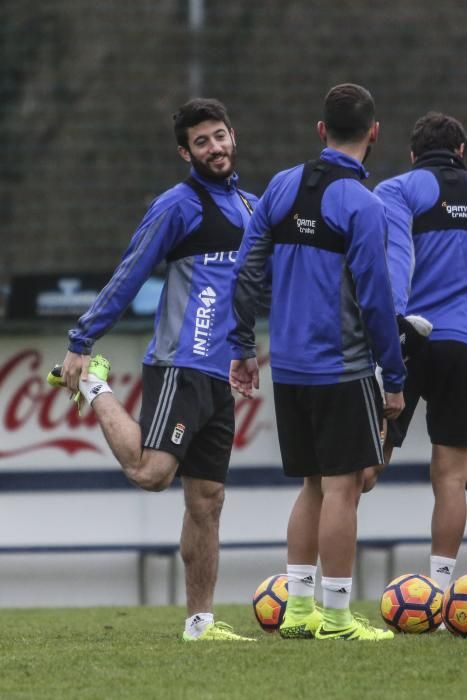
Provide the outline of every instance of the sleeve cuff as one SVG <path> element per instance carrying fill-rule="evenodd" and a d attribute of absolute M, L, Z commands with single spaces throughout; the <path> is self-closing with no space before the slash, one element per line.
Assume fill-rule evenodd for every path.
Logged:
<path fill-rule="evenodd" d="M 403 390 L 404 384 L 398 384 L 388 383 L 383 381 L 383 385 L 385 393 L 398 393 L 402 391 Z"/>
<path fill-rule="evenodd" d="M 90 355 L 92 351 L 92 346 L 87 345 L 83 342 L 74 341 L 69 343 L 68 348 L 69 351 L 75 353 L 75 354 Z"/>
<path fill-rule="evenodd" d="M 256 348 L 251 348 L 249 349 L 236 347 L 231 349 L 231 359 L 239 360 L 243 360 L 257 357 L 256 356 Z"/>

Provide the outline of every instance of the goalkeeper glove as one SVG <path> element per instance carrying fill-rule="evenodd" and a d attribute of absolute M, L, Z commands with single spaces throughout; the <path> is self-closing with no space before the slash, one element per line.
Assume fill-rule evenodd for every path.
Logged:
<path fill-rule="evenodd" d="M 421 316 L 411 315 L 404 317 L 398 314 L 397 321 L 399 330 L 401 349 L 404 362 L 406 362 L 420 351 L 424 345 L 428 336 L 431 332 L 433 327 L 431 323 Z"/>

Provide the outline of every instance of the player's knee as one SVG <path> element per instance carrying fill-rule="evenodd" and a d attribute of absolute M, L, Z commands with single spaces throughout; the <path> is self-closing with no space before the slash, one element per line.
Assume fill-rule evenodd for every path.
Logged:
<path fill-rule="evenodd" d="M 193 519 L 200 521 L 204 519 L 208 519 L 212 522 L 219 522 L 224 500 L 223 496 L 217 495 L 206 499 L 203 499 L 189 509 L 191 515 Z"/>
<path fill-rule="evenodd" d="M 362 489 L 362 493 L 367 493 L 373 489 L 376 484 L 377 480 L 377 475 L 373 473 L 373 474 L 365 476 Z"/>
<path fill-rule="evenodd" d="M 450 493 L 456 495 L 464 490 L 465 482 L 465 476 L 461 474 L 448 474 L 432 473 L 431 476 L 432 487 L 435 496 L 440 495 L 446 495 Z"/>
<path fill-rule="evenodd" d="M 218 484 L 213 487 L 211 486 L 195 497 L 186 499 L 186 507 L 187 511 L 193 520 L 199 522 L 208 520 L 212 522 L 218 522 L 220 517 L 223 506 L 225 494 L 223 484 Z"/>
<path fill-rule="evenodd" d="M 212 517 L 219 520 L 224 502 L 225 493 L 223 487 L 217 491 L 210 500 L 210 504 L 209 509 L 212 514 Z"/>
<path fill-rule="evenodd" d="M 166 475 L 161 475 L 157 473 L 145 472 L 143 472 L 139 477 L 138 485 L 143 489 L 148 491 L 157 492 L 161 492 L 167 489 L 170 485 L 172 481 L 172 478 Z"/>
<path fill-rule="evenodd" d="M 375 486 L 377 482 L 378 478 L 380 474 L 384 469 L 385 465 L 377 465 L 379 466 L 368 467 L 363 470 L 363 480 L 362 493 L 367 493 L 372 490 Z"/>
<path fill-rule="evenodd" d="M 172 479 L 168 477 L 155 472 L 146 468 L 136 467 L 127 467 L 125 472 L 129 480 L 136 486 L 144 490 L 156 492 L 164 491 L 171 483 Z"/>
<path fill-rule="evenodd" d="M 174 458 L 168 460 L 164 459 L 164 455 L 160 455 L 154 451 L 149 457 L 144 455 L 139 464 L 126 466 L 125 472 L 130 481 L 140 488 L 144 490 L 155 492 L 160 492 L 166 490 L 172 482 L 176 472 L 177 464 Z"/>

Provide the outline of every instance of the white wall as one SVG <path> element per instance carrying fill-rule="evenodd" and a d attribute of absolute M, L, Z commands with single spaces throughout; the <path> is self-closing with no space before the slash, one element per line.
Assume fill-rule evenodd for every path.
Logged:
<path fill-rule="evenodd" d="M 48 369 L 63 357 L 65 344 L 62 337 L 2 337 L 0 361 L 0 474 L 56 472 L 118 468 L 97 426 L 90 424 L 90 413 L 78 422 L 64 391 L 49 389 L 44 380 Z M 162 494 L 150 494 L 134 489 L 111 491 L 9 491 L 0 495 L 0 546 L 76 543 L 178 542 L 183 511 L 182 491 L 176 487 Z M 138 603 L 135 554 L 11 555 L 0 555 L 0 606 L 132 605 Z M 433 497 L 428 483 L 404 484 L 380 484 L 373 492 L 362 497 L 359 516 L 359 537 L 429 536 Z M 223 541 L 284 540 L 289 512 L 296 495 L 297 487 L 266 487 L 252 488 L 228 488 L 220 533 Z M 246 470 L 252 466 L 279 465 L 268 365 L 264 363 L 261 375 L 262 388 L 255 403 L 237 404 L 237 434 L 231 465 Z M 262 579 L 285 569 L 286 548 L 272 550 L 222 551 L 217 601 L 247 602 Z M 146 337 L 113 334 L 98 349 L 112 357 L 115 392 L 125 402 L 138 393 L 139 365 Z M 408 441 L 394 462 L 428 462 L 430 447 L 424 433 L 423 408 L 419 410 Z M 152 557 L 147 564 L 148 600 L 153 605 L 167 602 L 167 560 Z M 382 553 L 366 553 L 361 594 L 377 598 L 384 582 L 384 563 Z M 428 547 L 421 548 L 398 551 L 395 574 L 414 567 L 427 571 Z M 177 602 L 184 603 L 183 568 L 178 560 Z M 464 558 L 459 563 L 459 575 L 467 569 Z M 138 411 L 138 401 L 132 401 L 134 416 Z M 266 338 L 262 339 L 263 353 L 267 351 Z"/>

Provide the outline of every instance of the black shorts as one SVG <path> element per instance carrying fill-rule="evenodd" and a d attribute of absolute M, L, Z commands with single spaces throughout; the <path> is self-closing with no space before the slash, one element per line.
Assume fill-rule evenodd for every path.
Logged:
<path fill-rule="evenodd" d="M 143 365 L 143 391 L 140 421 L 143 448 L 161 450 L 174 455 L 180 463 L 177 475 L 187 476 L 225 483 L 234 436 L 234 400 L 228 382 L 213 378 L 201 372 L 192 369 Z"/>
<path fill-rule="evenodd" d="M 340 384 L 317 386 L 274 384 L 274 397 L 279 441 L 284 471 L 287 476 L 300 477 L 317 475 L 330 476 L 354 472 L 369 466 L 383 463 L 381 438 L 383 411 L 381 395 L 375 378 L 369 377 Z"/>
<path fill-rule="evenodd" d="M 441 340 L 443 341 L 429 341 L 418 354 L 407 363 L 407 377 L 404 389 L 406 407 L 397 420 L 389 422 L 388 433 L 392 444 L 398 448 L 402 445 L 420 397 L 426 400 L 426 420 L 428 433 L 432 444 L 459 447 L 467 446 L 467 344 L 456 341 Z"/>

